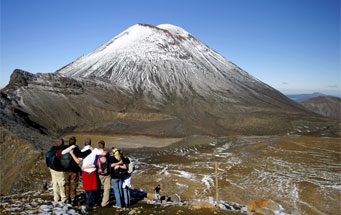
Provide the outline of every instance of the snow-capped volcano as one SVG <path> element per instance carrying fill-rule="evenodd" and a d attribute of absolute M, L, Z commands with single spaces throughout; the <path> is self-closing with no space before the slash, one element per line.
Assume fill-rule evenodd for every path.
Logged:
<path fill-rule="evenodd" d="M 91 53 L 79 58 L 56 72 L 69 77 L 78 78 L 98 78 L 110 81 L 113 85 L 121 87 L 128 90 L 141 90 L 145 92 L 152 92 L 155 96 L 159 97 L 170 92 L 179 94 L 193 90 L 200 95 L 204 95 L 213 91 L 240 92 L 244 85 L 253 88 L 258 87 L 269 88 L 267 85 L 263 84 L 235 65 L 227 60 L 219 54 L 208 47 L 182 28 L 168 24 L 163 24 L 156 27 L 150 25 L 140 24 L 136 24 L 123 32 L 98 48 Z"/>
<path fill-rule="evenodd" d="M 34 126 L 36 130 L 43 133 L 88 132 L 138 134 L 158 136 L 184 136 L 196 134 L 218 135 L 244 134 L 248 135 L 281 134 L 291 132 L 298 126 L 305 127 L 307 122 L 326 124 L 318 119 L 300 105 L 264 83 L 251 76 L 200 41 L 182 28 L 168 24 L 153 26 L 146 24 L 136 24 L 102 45 L 89 54 L 80 57 L 54 73 L 34 74 L 17 69 L 12 74 L 10 83 L 2 92 L 0 102 L 4 107 L 0 112 L 14 122 L 19 118 L 27 125 Z M 313 127 L 318 130 L 320 125 Z"/>

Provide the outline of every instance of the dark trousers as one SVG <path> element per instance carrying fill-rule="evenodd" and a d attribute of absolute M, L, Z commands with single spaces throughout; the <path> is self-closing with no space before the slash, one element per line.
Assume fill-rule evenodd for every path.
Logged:
<path fill-rule="evenodd" d="M 99 193 L 98 190 L 87 190 L 85 191 L 87 196 L 86 200 L 86 204 L 91 207 L 96 205 L 97 204 L 98 204 Z"/>

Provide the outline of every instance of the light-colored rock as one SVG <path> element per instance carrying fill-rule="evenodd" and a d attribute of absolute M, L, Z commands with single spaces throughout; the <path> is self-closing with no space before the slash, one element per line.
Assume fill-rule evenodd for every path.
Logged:
<path fill-rule="evenodd" d="M 275 215 L 275 213 L 271 210 L 265 207 L 261 208 L 257 208 L 255 211 L 254 215 Z"/>
<path fill-rule="evenodd" d="M 195 203 L 193 207 L 194 207 L 194 209 L 210 208 L 214 208 L 214 205 L 210 204 L 212 203 L 202 201 L 202 202 Z"/>
<path fill-rule="evenodd" d="M 275 202 L 271 200 L 263 199 L 255 199 L 257 200 L 252 200 L 252 201 L 248 203 L 247 208 L 248 211 L 254 211 L 258 208 L 265 208 L 263 207 L 273 210 L 280 210 L 280 205 Z"/>

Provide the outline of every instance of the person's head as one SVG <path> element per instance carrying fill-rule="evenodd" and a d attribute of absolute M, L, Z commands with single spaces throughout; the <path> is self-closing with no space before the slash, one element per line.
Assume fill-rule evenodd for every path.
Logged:
<path fill-rule="evenodd" d="M 112 147 L 112 153 L 115 158 L 119 161 L 122 159 L 119 151 L 116 147 Z"/>
<path fill-rule="evenodd" d="M 98 143 L 98 148 L 100 149 L 104 149 L 105 147 L 105 142 L 102 140 L 101 139 Z"/>
<path fill-rule="evenodd" d="M 86 138 L 84 141 L 84 145 L 87 146 L 87 145 L 91 145 L 91 139 L 90 138 Z"/>
<path fill-rule="evenodd" d="M 62 139 L 58 139 L 56 143 L 57 146 L 64 146 L 64 139 L 60 138 Z"/>
<path fill-rule="evenodd" d="M 116 147 L 112 147 L 112 154 L 114 155 L 118 150 Z"/>
<path fill-rule="evenodd" d="M 77 144 L 76 143 L 76 138 L 77 137 L 73 136 L 69 138 L 69 146 Z"/>

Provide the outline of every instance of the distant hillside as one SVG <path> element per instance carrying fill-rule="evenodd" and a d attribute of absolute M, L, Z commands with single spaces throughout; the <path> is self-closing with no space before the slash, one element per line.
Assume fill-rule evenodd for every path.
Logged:
<path fill-rule="evenodd" d="M 341 119 L 341 99 L 337 97 L 331 96 L 319 96 L 317 97 L 311 98 L 307 100 L 300 102 L 300 103 L 308 109 L 314 112 L 327 117 L 337 119 Z"/>
<path fill-rule="evenodd" d="M 315 92 L 316 93 L 308 94 L 293 94 L 285 95 L 288 97 L 293 100 L 297 102 L 301 102 L 309 99 L 321 96 L 326 96 L 326 95 L 321 93 Z"/>

